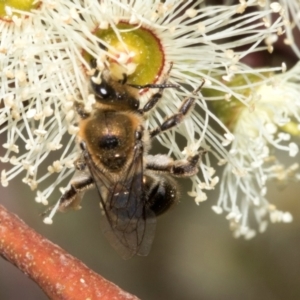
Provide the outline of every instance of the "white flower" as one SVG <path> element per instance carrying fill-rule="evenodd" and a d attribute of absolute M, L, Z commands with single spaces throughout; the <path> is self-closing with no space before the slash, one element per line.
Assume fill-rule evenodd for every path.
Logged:
<path fill-rule="evenodd" d="M 112 75 L 119 79 L 125 72 L 130 80 L 144 80 L 143 84 L 162 81 L 172 62 L 174 64 L 167 82 L 179 84 L 181 90 L 169 89 L 164 91 L 164 96 L 146 124 L 151 129 L 162 123 L 164 117 L 176 113 L 185 97 L 196 97 L 196 107 L 179 127 L 158 137 L 159 142 L 168 149 L 168 154 L 180 159 L 206 149 L 200 168 L 199 176 L 192 177 L 192 187 L 189 193 L 198 204 L 209 198 L 204 191 L 214 189 L 220 180 L 223 189 L 219 203 L 213 207 L 218 214 L 224 209 L 229 211 L 228 219 L 238 224 L 248 214 L 238 205 L 229 205 L 228 192 L 232 199 L 236 199 L 239 187 L 244 194 L 249 192 L 241 182 L 245 178 L 257 178 L 257 173 L 250 170 L 261 168 L 261 161 L 269 156 L 264 151 L 259 157 L 243 156 L 245 142 L 237 130 L 247 126 L 240 123 L 232 133 L 208 107 L 208 102 L 228 101 L 233 98 L 249 108 L 258 97 L 243 94 L 243 89 L 250 87 L 254 92 L 258 86 L 250 83 L 234 88 L 230 85 L 237 77 L 255 74 L 261 78 L 262 86 L 271 81 L 264 76 L 262 72 L 278 70 L 282 68 L 254 70 L 240 62 L 250 54 L 271 48 L 284 23 L 280 17 L 273 22 L 266 22 L 274 8 L 245 13 L 246 6 L 257 5 L 256 1 L 242 1 L 237 5 L 207 6 L 204 1 L 141 1 L 94 0 L 54 1 L 44 0 L 38 10 L 31 13 L 28 32 L 21 26 L 17 37 L 13 30 L 1 31 L 1 38 L 12 42 L 19 39 L 23 41 L 21 52 L 8 55 L 2 52 L 1 64 L 9 76 L 3 77 L 1 82 L 4 107 L 0 109 L 2 133 L 7 133 L 7 139 L 4 145 L 7 150 L 1 161 L 13 164 L 10 170 L 1 172 L 2 184 L 6 185 L 15 176 L 25 170 L 26 174 L 23 180 L 33 189 L 38 188 L 38 184 L 50 176 L 59 175 L 47 189 L 38 192 L 37 202 L 46 204 L 51 193 L 61 181 L 73 172 L 73 161 L 79 155 L 74 142 L 78 129 L 74 121 L 76 114 L 73 107 L 74 101 L 83 101 L 87 110 L 93 109 L 93 98 L 89 93 L 88 84 L 93 71 L 90 65 L 91 58 L 95 58 L 100 71 L 109 65 Z M 224 180 L 217 177 L 211 163 L 211 154 L 217 158 L 220 165 L 227 162 Z M 192 94 L 205 80 L 204 88 L 215 92 L 204 99 L 200 93 Z M 138 71 L 147 70 L 160 61 L 151 77 L 145 75 L 138 77 Z M 125 35 L 139 32 L 141 45 L 128 40 Z M 40 165 L 53 150 L 58 154 L 48 166 Z M 146 47 L 152 46 L 147 59 L 142 55 L 139 47 Z M 184 147 L 179 147 L 175 141 L 178 134 L 186 139 Z M 156 91 L 150 90 L 141 96 L 141 105 Z M 292 155 L 297 150 L 292 142 L 286 147 Z M 258 126 L 250 136 L 258 137 L 262 130 Z M 69 139 L 63 147 L 62 138 L 66 133 Z M 153 37 L 147 45 L 146 31 Z M 108 34 L 115 42 L 104 38 L 103 33 Z M 242 157 L 248 160 L 247 164 L 235 157 Z M 247 237 L 251 237 L 254 231 L 247 231 Z M 155 49 L 157 56 L 151 57 Z M 23 62 L 24 55 L 30 57 Z M 42 34 L 36 36 L 36 29 Z M 238 184 L 231 183 L 238 178 Z M 216 130 L 210 126 L 214 123 Z"/>
<path fill-rule="evenodd" d="M 217 206 L 212 207 L 214 211 L 218 213 L 227 212 L 227 217 L 236 236 L 242 235 L 249 238 L 255 235 L 256 231 L 251 228 L 249 215 L 254 212 L 255 219 L 259 225 L 259 232 L 264 231 L 268 222 L 268 217 L 271 222 L 291 222 L 292 218 L 290 213 L 280 211 L 267 200 L 267 184 L 269 180 L 275 179 L 279 182 L 286 182 L 292 177 L 297 178 L 298 164 L 296 160 L 288 168 L 278 160 L 275 150 L 285 152 L 286 156 L 293 158 L 298 154 L 298 146 L 291 136 L 300 134 L 300 91 L 299 87 L 300 79 L 300 64 L 298 63 L 294 68 L 280 75 L 274 75 L 270 78 L 263 81 L 257 86 L 255 94 L 247 106 L 240 106 L 234 129 L 235 139 L 232 143 L 230 151 L 231 155 L 230 160 L 235 161 L 226 165 L 221 183 L 221 190 Z"/>
<path fill-rule="evenodd" d="M 285 33 L 283 42 L 285 45 L 290 46 L 299 59 L 300 57 L 299 41 L 300 23 L 300 5 L 299 1 L 292 0 L 281 0 L 271 3 L 273 2 L 269 0 L 265 0 L 264 7 L 272 7 L 273 11 L 283 16 L 285 20 L 284 26 L 280 32 Z"/>
<path fill-rule="evenodd" d="M 45 179 L 47 175 L 38 178 L 37 174 L 41 164 L 51 152 L 62 148 L 62 137 L 68 131 L 69 122 L 73 121 L 73 117 L 68 115 L 68 103 L 76 93 L 75 78 L 70 57 L 73 51 L 67 48 L 68 42 L 67 38 L 52 29 L 53 25 L 46 22 L 43 18 L 43 12 L 49 8 L 45 3 L 36 10 L 29 12 L 10 8 L 9 10 L 12 14 L 11 21 L 0 20 L 0 68 L 2 72 L 1 85 L 0 133 L 8 135 L 3 146 L 8 151 L 0 160 L 5 163 L 10 162 L 13 166 L 9 171 L 4 171 L 6 176 L 3 183 L 7 184 L 13 178 L 21 172 L 26 172 L 23 182 L 29 185 L 33 190 L 37 188 L 38 184 Z M 67 165 L 71 157 L 64 159 L 65 153 L 60 160 Z M 70 144 L 65 148 L 66 152 L 70 146 L 75 147 Z M 17 11 L 19 15 L 14 15 Z"/>

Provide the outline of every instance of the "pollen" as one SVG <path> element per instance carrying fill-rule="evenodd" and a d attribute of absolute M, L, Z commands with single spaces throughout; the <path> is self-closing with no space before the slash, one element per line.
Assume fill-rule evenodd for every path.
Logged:
<path fill-rule="evenodd" d="M 54 173 L 54 172 L 58 173 L 62 171 L 61 170 L 63 169 L 63 167 L 60 161 L 54 161 L 52 165 L 48 167 L 48 172 L 50 173 Z"/>

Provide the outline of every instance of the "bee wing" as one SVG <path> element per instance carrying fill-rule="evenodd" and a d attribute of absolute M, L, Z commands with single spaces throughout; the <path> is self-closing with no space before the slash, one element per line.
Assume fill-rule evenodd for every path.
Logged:
<path fill-rule="evenodd" d="M 150 209 L 146 207 L 146 196 L 143 191 L 143 154 L 142 145 L 136 144 L 132 161 L 124 177 L 119 182 L 115 182 L 109 177 L 104 174 L 96 167 L 91 159 L 86 160 L 98 191 L 103 209 L 105 213 L 106 218 L 102 218 L 102 222 L 101 227 L 104 234 L 115 249 L 125 260 L 135 255 L 140 255 L 145 256 L 149 253 L 154 236 L 156 224 L 156 219 L 155 215 Z"/>

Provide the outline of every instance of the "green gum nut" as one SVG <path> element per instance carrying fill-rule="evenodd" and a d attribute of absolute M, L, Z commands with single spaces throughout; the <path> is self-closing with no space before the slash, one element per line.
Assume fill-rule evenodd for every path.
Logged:
<path fill-rule="evenodd" d="M 39 4 L 32 0 L 0 0 L 0 18 L 4 18 L 6 19 L 12 17 L 8 15 L 7 14 L 5 7 L 9 7 L 20 10 L 25 11 L 31 11 L 31 9 L 37 8 Z M 17 13 L 13 13 L 13 15 L 18 15 Z"/>
<path fill-rule="evenodd" d="M 155 82 L 160 76 L 164 66 L 164 59 L 165 61 L 163 50 L 160 41 L 152 31 L 146 28 L 124 23 L 120 23 L 116 26 L 119 31 L 121 39 L 117 37 L 116 33 L 111 27 L 107 29 L 98 29 L 95 33 L 96 36 L 102 40 L 104 45 L 109 45 L 108 50 L 116 59 L 116 60 L 109 58 L 109 69 L 113 72 L 117 65 L 120 66 L 120 62 L 118 62 L 118 57 L 124 53 L 128 59 L 123 64 L 126 70 L 126 65 L 133 65 L 134 67 L 133 72 L 125 72 L 127 75 L 127 83 L 141 85 L 143 85 Z"/>
<path fill-rule="evenodd" d="M 296 122 L 290 121 L 292 122 L 289 122 L 280 128 L 284 131 L 292 135 L 293 136 L 300 136 L 300 131 L 299 124 Z"/>
<path fill-rule="evenodd" d="M 209 101 L 209 105 L 216 116 L 226 125 L 228 129 L 233 130 L 240 115 L 241 111 L 246 108 L 244 104 L 239 101 L 236 97 L 232 96 L 228 99 L 226 93 L 223 91 L 219 91 L 215 89 L 210 89 L 203 86 L 202 93 L 205 97 L 214 99 L 215 98 L 220 100 L 213 101 Z M 237 91 L 239 94 L 243 94 L 246 98 L 251 97 L 251 94 L 253 94 L 253 89 L 249 88 L 249 81 L 253 84 L 257 83 L 261 81 L 260 77 L 256 75 L 248 75 L 247 77 L 243 76 L 236 75 L 230 82 L 226 82 L 227 86 L 233 90 Z M 221 78 L 220 79 L 221 82 L 225 83 Z"/>

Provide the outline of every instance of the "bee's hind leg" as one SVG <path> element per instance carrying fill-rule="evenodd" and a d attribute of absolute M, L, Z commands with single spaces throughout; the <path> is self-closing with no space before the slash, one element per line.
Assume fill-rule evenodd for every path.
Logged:
<path fill-rule="evenodd" d="M 202 155 L 207 151 L 201 151 L 196 154 L 190 156 L 185 160 L 174 160 L 166 155 L 158 155 L 150 156 L 152 155 L 147 156 L 146 167 L 147 170 L 151 170 L 159 172 L 165 172 L 170 174 L 176 177 L 190 177 L 194 175 L 198 172 L 198 166 L 200 162 Z"/>
<path fill-rule="evenodd" d="M 75 210 L 80 209 L 80 203 L 83 195 L 86 191 L 87 190 L 93 187 L 94 187 L 94 181 L 90 175 L 86 177 L 87 173 L 81 174 L 84 172 L 77 171 L 74 176 L 70 183 L 70 188 L 66 190 L 59 200 L 59 206 L 58 210 L 60 211 L 64 211 L 70 208 Z"/>
<path fill-rule="evenodd" d="M 63 212 L 69 209 L 73 209 L 76 210 L 80 209 L 80 203 L 83 195 L 87 189 L 94 187 L 94 181 L 92 177 L 87 172 L 83 171 L 76 171 L 73 177 L 70 182 L 70 186 L 62 195 L 59 200 L 57 204 L 49 208 L 43 213 L 42 212 L 42 217 L 46 217 L 54 211 L 58 210 Z"/>

